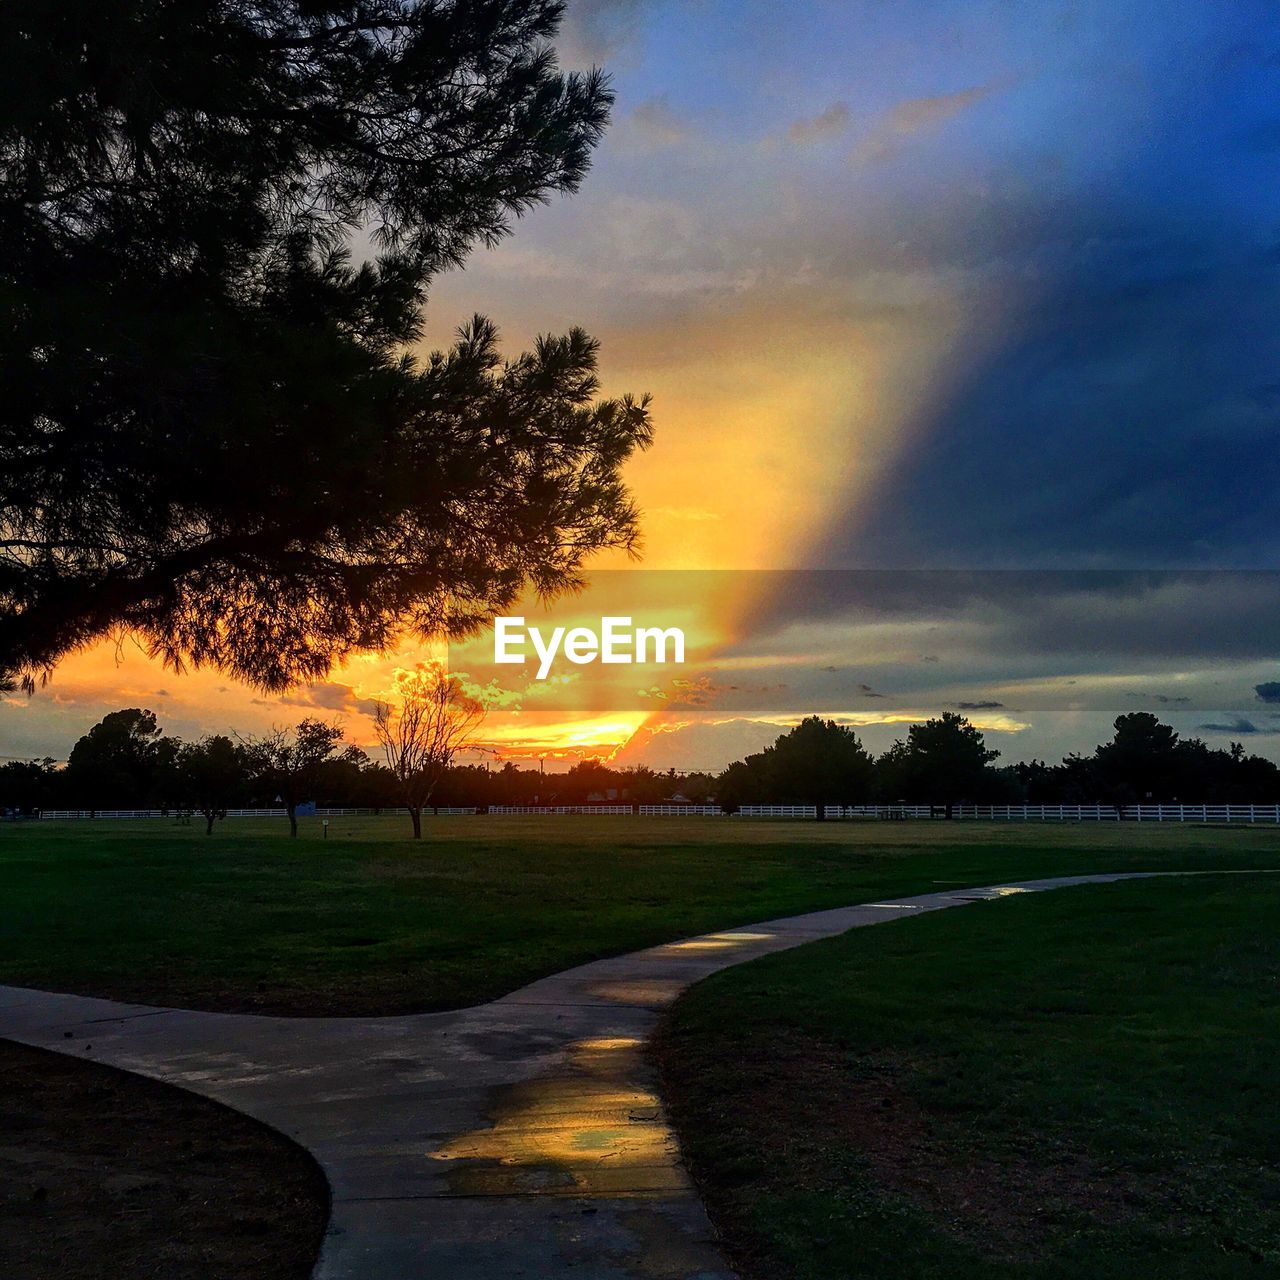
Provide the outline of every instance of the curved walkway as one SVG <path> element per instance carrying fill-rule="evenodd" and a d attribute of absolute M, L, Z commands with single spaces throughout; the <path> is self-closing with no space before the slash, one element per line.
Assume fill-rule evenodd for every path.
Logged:
<path fill-rule="evenodd" d="M 332 1217 L 315 1276 L 319 1280 L 732 1280 L 702 1206 L 684 1170 L 643 1050 L 662 1009 L 693 982 L 729 966 L 857 927 L 1013 893 L 1178 873 L 1127 873 L 1027 881 L 984 889 L 953 890 L 802 915 L 706 935 L 588 964 L 545 978 L 490 1003 L 455 1012 L 384 1018 L 284 1018 L 183 1011 L 0 986 L 0 1036 L 101 1061 L 211 1096 L 285 1132 L 315 1154 L 333 1189 Z"/>

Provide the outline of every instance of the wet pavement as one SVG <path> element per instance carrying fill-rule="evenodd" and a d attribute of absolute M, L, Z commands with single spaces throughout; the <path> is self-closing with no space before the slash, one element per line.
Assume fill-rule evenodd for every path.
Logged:
<path fill-rule="evenodd" d="M 213 1097 L 284 1132 L 312 1152 L 330 1180 L 332 1216 L 315 1276 L 319 1280 L 545 1280 L 733 1280 L 687 1175 L 643 1049 L 663 1009 L 697 980 L 731 965 L 858 927 L 1007 894 L 1136 878 L 1151 872 L 1031 881 L 983 889 L 958 889 L 801 915 L 707 935 L 595 962 L 540 980 L 491 1003 L 455 1012 L 385 1018 L 281 1018 L 171 1010 L 0 986 L 0 1036 L 114 1065 Z"/>

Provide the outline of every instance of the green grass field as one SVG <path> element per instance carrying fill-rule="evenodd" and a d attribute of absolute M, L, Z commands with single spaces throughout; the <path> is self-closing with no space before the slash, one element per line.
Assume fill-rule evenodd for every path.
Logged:
<path fill-rule="evenodd" d="M 894 894 L 1040 875 L 1114 870 L 1280 866 L 1280 829 L 1094 824 L 1044 827 L 947 823 L 789 823 L 720 818 L 459 817 L 428 820 L 426 840 L 414 844 L 402 817 L 334 820 L 327 840 L 313 818 L 291 842 L 282 820 L 229 820 L 208 839 L 199 824 L 184 828 L 167 821 L 0 824 L 0 982 L 200 1008 L 307 1014 L 384 1014 L 468 1005 L 575 963 L 717 928 Z"/>
<path fill-rule="evenodd" d="M 692 989 L 673 1009 L 658 1047 L 668 1103 L 693 1169 L 743 1280 L 1130 1280 L 1231 1280 L 1280 1276 L 1280 876 L 1121 883 L 1009 898 L 866 929 L 727 971 Z"/>

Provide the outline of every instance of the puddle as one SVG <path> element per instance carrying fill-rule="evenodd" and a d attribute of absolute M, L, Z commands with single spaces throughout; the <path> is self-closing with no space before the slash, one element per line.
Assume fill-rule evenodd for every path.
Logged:
<path fill-rule="evenodd" d="M 730 931 L 713 934 L 665 945 L 659 949 L 665 952 L 695 952 L 724 951 L 746 946 L 752 943 L 773 939 L 777 934 L 767 932 Z"/>
<path fill-rule="evenodd" d="M 640 1038 L 609 1037 L 580 1040 L 569 1045 L 567 1063 L 552 1075 L 495 1091 L 490 1105 L 490 1126 L 459 1135 L 428 1154 L 432 1159 L 452 1162 L 447 1181 L 454 1195 L 557 1195 L 652 1196 L 686 1191 L 690 1185 L 679 1162 L 677 1145 L 651 1081 Z"/>
<path fill-rule="evenodd" d="M 976 890 L 966 893 L 959 893 L 948 895 L 953 901 L 986 901 L 1004 897 L 1027 893 L 1026 889 L 1016 886 L 1001 886 L 988 889 Z"/>
<path fill-rule="evenodd" d="M 622 1005 L 650 1008 L 661 1008 L 672 1003 L 689 983 L 683 979 L 638 979 L 634 980 L 611 980 L 592 984 L 588 989 L 588 994 L 595 998 Z"/>

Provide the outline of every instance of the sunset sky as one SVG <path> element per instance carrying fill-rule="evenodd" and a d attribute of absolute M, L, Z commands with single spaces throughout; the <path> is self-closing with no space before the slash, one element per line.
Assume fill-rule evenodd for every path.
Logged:
<path fill-rule="evenodd" d="M 605 65 L 618 93 L 613 123 L 580 194 L 531 213 L 506 242 L 435 285 L 428 310 L 429 347 L 478 310 L 496 319 L 513 354 L 539 333 L 581 325 L 600 338 L 606 392 L 652 392 L 657 443 L 628 470 L 646 531 L 633 612 L 665 626 L 685 616 L 696 639 L 689 668 L 509 695 L 491 714 L 483 735 L 499 754 L 562 761 L 598 754 L 665 767 L 718 768 L 812 711 L 854 723 L 877 751 L 923 716 L 962 708 L 1008 760 L 1091 749 L 1122 710 L 1155 710 L 1184 732 L 1280 757 L 1279 594 L 1267 574 L 1150 575 L 1133 570 L 1269 570 L 1278 563 L 1280 458 L 1280 35 L 1272 5 L 1244 0 L 1111 0 L 1033 5 L 923 0 L 775 4 L 574 0 L 560 49 L 568 66 Z M 0 757 L 65 756 L 74 740 L 109 709 L 145 705 L 180 737 L 293 723 L 305 713 L 344 718 L 355 741 L 369 743 L 368 707 L 425 649 L 360 657 L 314 687 L 268 698 L 210 671 L 180 675 L 149 661 L 128 638 L 65 661 L 47 688 L 0 702 Z M 599 613 L 601 599 L 627 599 L 613 560 L 597 591 L 552 612 L 556 622 Z M 487 641 L 449 656 L 482 685 Z M 765 572 L 784 569 L 896 570 L 815 580 Z"/>

